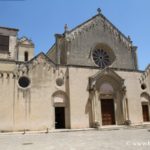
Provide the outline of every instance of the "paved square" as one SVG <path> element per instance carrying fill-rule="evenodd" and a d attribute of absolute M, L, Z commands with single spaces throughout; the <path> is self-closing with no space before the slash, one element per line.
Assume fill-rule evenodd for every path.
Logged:
<path fill-rule="evenodd" d="M 66 132 L 62 132 L 43 134 L 24 134 L 26 135 L 20 134 L 0 134 L 0 150 L 128 150 L 146 150 L 150 149 L 150 130 L 148 129 L 118 129 L 120 130 L 102 131 L 95 131 L 97 130 L 90 131 L 86 131 Z"/>

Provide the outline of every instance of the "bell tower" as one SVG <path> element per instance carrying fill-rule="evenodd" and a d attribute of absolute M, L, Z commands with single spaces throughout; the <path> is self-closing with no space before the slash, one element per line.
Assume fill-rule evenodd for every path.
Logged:
<path fill-rule="evenodd" d="M 22 37 L 22 38 L 18 40 L 17 47 L 17 60 L 20 61 L 28 61 L 34 57 L 34 46 L 33 42 L 26 37 Z"/>

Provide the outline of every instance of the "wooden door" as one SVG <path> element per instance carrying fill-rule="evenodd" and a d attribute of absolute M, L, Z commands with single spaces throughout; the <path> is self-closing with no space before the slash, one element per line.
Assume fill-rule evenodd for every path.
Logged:
<path fill-rule="evenodd" d="M 102 125 L 114 125 L 115 124 L 115 120 L 114 107 L 114 100 L 112 99 L 102 99 L 101 102 L 102 117 Z"/>
<path fill-rule="evenodd" d="M 143 116 L 143 120 L 144 122 L 148 122 L 149 120 L 149 114 L 148 105 L 142 105 Z"/>

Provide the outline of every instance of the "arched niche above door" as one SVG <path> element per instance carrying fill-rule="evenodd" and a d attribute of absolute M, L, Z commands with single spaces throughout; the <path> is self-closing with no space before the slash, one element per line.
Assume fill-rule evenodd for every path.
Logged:
<path fill-rule="evenodd" d="M 67 106 L 68 98 L 67 99 L 67 94 L 65 92 L 61 91 L 57 91 L 52 95 L 52 99 L 54 106 Z"/>

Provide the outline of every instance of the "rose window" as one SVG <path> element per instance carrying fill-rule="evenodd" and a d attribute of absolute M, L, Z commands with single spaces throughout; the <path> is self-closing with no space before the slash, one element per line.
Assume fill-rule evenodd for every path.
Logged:
<path fill-rule="evenodd" d="M 94 61 L 96 65 L 97 65 L 101 68 L 105 68 L 106 66 L 110 65 L 110 59 L 108 53 L 102 49 L 98 49 L 94 50 L 92 54 L 93 58 Z"/>

